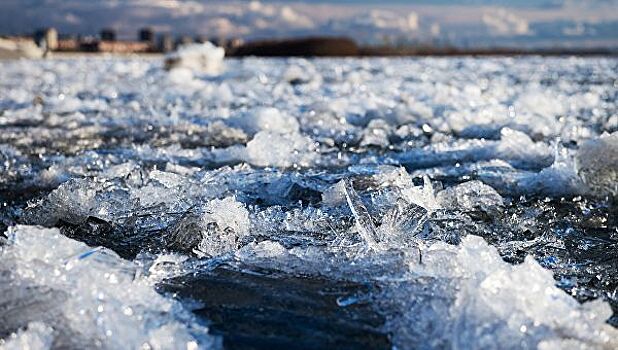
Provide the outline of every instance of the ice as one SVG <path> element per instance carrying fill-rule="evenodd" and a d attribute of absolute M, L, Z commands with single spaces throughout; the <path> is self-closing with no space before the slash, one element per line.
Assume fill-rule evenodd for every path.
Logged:
<path fill-rule="evenodd" d="M 66 182 L 43 199 L 31 204 L 24 215 L 24 222 L 52 227 L 61 226 L 70 231 L 72 236 L 81 238 L 92 244 L 104 244 L 120 250 L 124 256 L 133 255 L 140 251 L 145 246 L 130 246 L 136 243 L 158 245 L 157 251 L 168 246 L 176 246 L 173 240 L 160 235 L 172 226 L 201 201 L 215 198 L 225 192 L 227 188 L 209 183 L 208 176 L 200 180 L 175 173 L 156 170 L 147 171 L 140 169 L 128 170 L 123 163 L 120 168 L 108 174 L 110 178 L 88 179 L 76 179 Z M 119 172 L 124 173 L 123 177 L 118 177 Z"/>
<path fill-rule="evenodd" d="M 345 183 L 344 181 L 340 181 L 330 187 L 322 193 L 322 201 L 325 205 L 332 206 L 337 206 L 347 202 L 346 194 Z"/>
<path fill-rule="evenodd" d="M 343 186 L 345 196 L 351 211 L 355 218 L 357 228 L 361 236 L 369 248 L 375 248 L 377 241 L 377 235 L 375 226 L 370 215 L 353 187 L 351 182 L 349 181 L 344 181 Z"/>
<path fill-rule="evenodd" d="M 370 146 L 387 147 L 390 143 L 388 136 L 390 131 L 388 125 L 384 120 L 378 119 L 374 119 L 369 122 L 363 134 L 363 138 L 361 142 L 361 146 Z"/>
<path fill-rule="evenodd" d="M 319 310 L 307 307 L 308 325 L 319 324 L 325 340 L 344 322 L 369 338 L 378 333 L 388 348 L 614 348 L 618 323 L 616 211 L 616 59 L 527 57 L 497 58 L 227 59 L 224 71 L 210 72 L 208 48 L 186 50 L 189 65 L 166 70 L 159 57 L 64 57 L 47 60 L 3 62 L 0 107 L 0 295 L 0 337 L 10 344 L 51 344 L 50 348 L 118 347 L 189 348 L 213 344 L 203 325 L 226 337 L 260 345 L 287 333 L 280 316 L 255 311 L 271 301 L 250 297 L 243 291 L 258 287 L 284 311 L 328 299 Z M 180 300 L 179 288 L 196 294 Z M 246 324 L 258 324 L 249 334 L 243 331 Z M 287 293 L 263 285 L 283 285 Z M 311 340 L 295 339 L 300 348 Z"/>
<path fill-rule="evenodd" d="M 556 150 L 553 164 L 537 173 L 527 174 L 519 178 L 517 183 L 520 192 L 528 194 L 539 193 L 555 196 L 570 196 L 589 193 L 590 192 L 587 188 L 581 177 L 577 175 L 573 154 L 566 149 L 558 148 Z"/>
<path fill-rule="evenodd" d="M 46 214 L 38 217 L 39 223 L 45 225 L 53 225 L 59 220 L 63 220 L 73 224 L 79 224 L 85 221 L 86 219 L 95 209 L 97 202 L 95 198 L 96 194 L 96 184 L 78 180 L 71 180 L 66 182 L 50 193 L 48 197 L 48 204 L 45 209 Z"/>
<path fill-rule="evenodd" d="M 455 142 L 451 145 L 437 138 L 433 144 L 397 155 L 399 161 L 407 166 L 415 168 L 429 168 L 441 165 L 452 165 L 483 161 L 498 160 L 504 160 L 514 167 L 523 170 L 541 169 L 551 165 L 553 161 L 553 155 L 552 148 L 543 142 L 534 143 L 525 133 L 506 128 L 501 131 L 501 141 L 476 140 Z"/>
<path fill-rule="evenodd" d="M 170 54 L 166 58 L 166 66 L 173 71 L 178 68 L 185 68 L 191 71 L 199 72 L 209 74 L 217 74 L 221 72 L 223 68 L 223 60 L 225 53 L 223 48 L 217 47 L 209 42 L 201 44 L 187 44 L 182 46 L 176 51 Z"/>
<path fill-rule="evenodd" d="M 14 333 L 8 338 L 4 344 L 0 340 L 0 349 L 5 350 L 19 350 L 23 349 L 34 350 L 44 350 L 51 349 L 53 338 L 53 328 L 50 327 L 43 323 L 37 322 L 32 322 L 26 327 L 28 329 L 20 330 L 16 333 Z"/>
<path fill-rule="evenodd" d="M 387 324 L 387 330 L 394 333 L 395 346 L 403 348 L 433 346 L 498 349 L 527 347 L 534 348 L 541 344 L 574 344 L 585 347 L 610 349 L 616 346 L 617 331 L 605 322 L 612 312 L 608 305 L 599 301 L 580 304 L 554 285 L 553 275 L 530 257 L 521 264 L 513 266 L 503 261 L 496 250 L 479 237 L 467 236 L 458 247 L 437 243 L 422 249 L 422 261 L 416 255 L 408 258 L 409 271 L 401 275 L 401 270 L 390 270 L 389 274 L 377 277 L 375 281 L 381 285 L 382 292 L 378 299 L 383 312 L 396 311 Z M 314 248 L 288 250 L 276 242 L 266 241 L 256 245 L 248 245 L 240 251 L 238 257 L 246 262 L 298 272 L 354 278 L 370 276 L 378 264 L 383 267 L 402 262 L 387 257 L 388 252 L 370 253 L 363 257 L 356 256 L 351 259 L 340 253 Z M 444 293 L 426 301 L 424 293 Z M 432 329 L 430 335 L 422 332 L 426 329 Z"/>
<path fill-rule="evenodd" d="M 15 331 L 19 328 L 28 326 L 27 331 L 21 331 L 12 342 L 16 341 L 28 347 L 42 346 L 51 342 L 53 347 L 86 347 L 93 344 L 103 348 L 111 348 L 152 346 L 162 348 L 211 348 L 219 344 L 217 338 L 208 335 L 208 329 L 194 324 L 190 314 L 177 303 L 156 293 L 147 277 L 140 274 L 140 266 L 122 259 L 109 250 L 90 247 L 61 235 L 58 229 L 44 229 L 32 226 L 17 226 L 9 229 L 7 244 L 0 249 L 3 275 L 8 277 L 7 283 L 15 288 L 39 288 L 51 295 L 51 300 L 45 300 L 44 296 L 34 296 L 30 303 L 49 303 L 53 312 L 49 312 L 47 308 L 36 309 L 19 303 L 19 295 L 3 294 L 3 304 L 13 305 L 21 315 L 19 319 L 28 324 L 14 324 L 14 319 L 2 324 L 2 332 Z"/>
<path fill-rule="evenodd" d="M 399 202 L 383 216 L 381 225 L 378 230 L 380 238 L 387 248 L 416 247 L 419 251 L 413 251 L 413 253 L 420 253 L 419 244 L 422 244 L 417 238 L 427 229 L 426 224 L 431 214 L 428 210 L 413 203 L 409 204 L 404 202 Z M 421 254 L 418 259 L 422 259 Z M 411 253 L 407 252 L 408 256 Z"/>
<path fill-rule="evenodd" d="M 501 139 L 496 148 L 496 151 L 499 159 L 504 159 L 515 166 L 526 166 L 526 164 L 535 163 L 545 164 L 553 162 L 552 156 L 553 156 L 551 148 L 542 143 L 534 143 L 529 136 L 525 133 L 507 128 L 501 129 Z"/>
<path fill-rule="evenodd" d="M 455 279 L 457 285 L 453 303 L 450 307 L 447 316 L 452 322 L 446 326 L 446 338 L 452 337 L 451 346 L 456 347 L 490 348 L 519 347 L 523 346 L 534 347 L 541 341 L 576 341 L 579 345 L 603 348 L 611 348 L 616 346 L 616 330 L 604 322 L 611 314 L 611 310 L 605 303 L 593 302 L 580 305 L 567 294 L 555 287 L 552 275 L 529 256 L 523 264 L 512 266 L 503 262 L 495 249 L 490 247 L 479 237 L 468 236 L 464 238 L 459 248 L 454 251 L 439 244 L 426 250 L 423 257 L 427 267 L 421 274 L 436 277 Z M 435 262 L 446 263 L 452 268 L 440 267 L 434 271 L 431 267 L 434 257 L 441 259 Z M 520 342 L 510 343 L 514 339 L 521 339 Z"/>
<path fill-rule="evenodd" d="M 294 133 L 299 131 L 299 124 L 295 118 L 285 114 L 275 108 L 269 107 L 271 108 L 259 108 L 254 112 L 242 117 L 238 121 L 238 123 L 247 133 L 254 134 L 260 131 L 271 131 L 283 134 L 288 133 Z"/>
<path fill-rule="evenodd" d="M 253 139 L 247 143 L 246 150 L 246 160 L 250 163 L 259 166 L 289 167 L 308 166 L 312 164 L 317 158 L 316 147 L 310 138 L 298 133 L 288 133 L 284 134 L 276 132 L 266 131 L 262 131 L 257 133 Z"/>
<path fill-rule="evenodd" d="M 446 189 L 442 191 L 437 195 L 437 199 L 444 207 L 453 208 L 460 208 L 465 210 L 482 209 L 480 210 L 490 211 L 498 209 L 503 205 L 503 198 L 491 187 L 479 181 L 470 181 Z"/>
<path fill-rule="evenodd" d="M 405 200 L 410 203 L 413 203 L 424 208 L 428 210 L 435 210 L 441 208 L 443 206 L 436 197 L 436 194 L 430 179 L 426 175 L 423 179 L 423 186 L 410 186 L 410 185 L 403 187 L 402 191 L 402 195 Z"/>
<path fill-rule="evenodd" d="M 618 131 L 608 135 L 603 135 L 599 138 L 585 142 L 579 149 L 575 158 L 575 166 L 579 175 L 583 180 L 591 189 L 596 194 L 613 196 L 614 197 L 618 196 Z"/>
<path fill-rule="evenodd" d="M 250 227 L 249 214 L 243 204 L 238 202 L 232 197 L 227 197 L 223 199 L 214 199 L 205 204 L 204 208 L 200 209 L 198 213 L 190 214 L 181 220 L 175 230 L 177 235 L 181 235 L 185 236 L 192 235 L 198 236 L 195 238 L 188 237 L 185 239 L 194 240 L 198 243 L 192 247 L 197 254 L 203 256 L 216 256 L 235 251 L 240 245 L 243 239 L 248 236 Z M 178 244 L 178 238 L 176 240 Z"/>

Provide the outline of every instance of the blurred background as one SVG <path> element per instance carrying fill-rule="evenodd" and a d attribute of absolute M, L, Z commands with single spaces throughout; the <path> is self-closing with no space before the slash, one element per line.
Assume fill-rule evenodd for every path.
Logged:
<path fill-rule="evenodd" d="M 585 1 L 563 0 L 381 0 L 257 1 L 153 0 L 2 0 L 0 4 L 0 34 L 7 38 L 33 38 L 40 46 L 46 30 L 54 29 L 45 44 L 53 50 L 78 51 L 169 51 L 180 43 L 210 41 L 230 49 L 249 42 L 301 38 L 345 38 L 364 48 L 371 47 L 375 51 L 360 51 L 366 54 L 406 54 L 440 52 L 447 50 L 524 50 L 529 51 L 548 50 L 559 51 L 563 50 L 616 52 L 618 48 L 618 0 L 589 0 Z M 124 44 L 100 45 L 100 41 L 124 41 Z"/>

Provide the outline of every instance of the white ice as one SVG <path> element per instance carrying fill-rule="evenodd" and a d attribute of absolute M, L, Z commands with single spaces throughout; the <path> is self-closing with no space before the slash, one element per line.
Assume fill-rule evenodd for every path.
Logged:
<path fill-rule="evenodd" d="M 47 291 L 48 297 L 44 294 L 33 296 L 29 303 L 42 304 L 40 308 L 20 304 L 19 293 L 4 294 L 0 299 L 20 314 L 19 318 L 4 320 L 13 324 L 3 324 L 2 327 L 25 327 L 8 341 L 7 348 L 18 347 L 49 348 L 50 342 L 55 347 L 66 346 L 80 348 L 95 346 L 108 349 L 152 347 L 156 349 L 199 348 L 211 348 L 220 345 L 218 338 L 208 335 L 208 329 L 197 325 L 191 315 L 180 304 L 157 293 L 148 277 L 138 264 L 122 259 L 108 249 L 93 248 L 63 236 L 58 229 L 45 229 L 33 226 L 17 226 L 9 229 L 7 243 L 0 248 L 0 259 L 5 282 L 17 289 L 36 288 Z"/>

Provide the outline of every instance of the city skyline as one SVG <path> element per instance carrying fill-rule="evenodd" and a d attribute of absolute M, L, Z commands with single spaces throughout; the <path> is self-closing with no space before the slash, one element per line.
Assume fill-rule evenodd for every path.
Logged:
<path fill-rule="evenodd" d="M 156 32 L 197 36 L 254 39 L 311 36 L 347 36 L 361 43 L 378 43 L 386 41 L 393 43 L 435 42 L 463 46 L 490 47 L 494 46 L 527 47 L 618 47 L 618 2 L 613 0 L 598 0 L 582 2 L 563 0 L 520 1 L 514 5 L 502 0 L 445 0 L 434 2 L 423 0 L 378 2 L 369 0 L 361 1 L 334 0 L 313 2 L 295 1 L 186 1 L 164 0 L 151 1 L 133 0 L 116 1 L 52 0 L 36 0 L 24 1 L 8 0 L 0 3 L 0 34 L 11 35 L 28 33 L 38 28 L 55 27 L 62 34 L 97 35 L 102 28 L 113 28 L 121 39 L 133 39 L 140 27 L 152 27 Z"/>

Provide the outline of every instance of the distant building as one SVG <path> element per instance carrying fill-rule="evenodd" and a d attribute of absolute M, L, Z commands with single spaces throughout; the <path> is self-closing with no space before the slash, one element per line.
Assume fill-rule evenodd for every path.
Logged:
<path fill-rule="evenodd" d="M 116 41 L 117 37 L 116 32 L 114 29 L 110 28 L 106 28 L 100 31 L 100 39 L 103 41 L 112 41 L 110 42 Z"/>
<path fill-rule="evenodd" d="M 148 42 L 134 41 L 99 41 L 97 44 L 97 51 L 101 52 L 116 53 L 144 53 L 152 51 L 152 45 Z"/>
<path fill-rule="evenodd" d="M 41 29 L 36 31 L 34 35 L 34 40 L 38 47 L 51 51 L 57 50 L 58 46 L 58 31 L 54 28 L 47 28 Z"/>
<path fill-rule="evenodd" d="M 174 50 L 174 40 L 171 34 L 167 33 L 166 33 L 159 36 L 157 46 L 158 51 L 165 53 L 170 52 Z"/>
<path fill-rule="evenodd" d="M 89 37 L 83 37 L 79 39 L 79 51 L 88 52 L 95 52 L 99 51 L 99 45 L 100 41 L 96 38 L 88 36 Z"/>
<path fill-rule="evenodd" d="M 155 34 L 153 29 L 149 27 L 145 27 L 145 28 L 140 29 L 138 37 L 140 42 L 146 42 L 152 45 L 156 44 L 155 43 Z"/>
<path fill-rule="evenodd" d="M 228 41 L 227 46 L 229 48 L 236 48 L 241 46 L 245 43 L 243 39 L 239 38 L 233 38 Z"/>
<path fill-rule="evenodd" d="M 75 38 L 64 38 L 58 40 L 58 45 L 56 50 L 59 51 L 76 51 L 80 50 L 81 45 L 79 40 Z"/>
<path fill-rule="evenodd" d="M 33 39 L 36 45 L 40 47 L 42 47 L 46 46 L 45 39 L 45 29 L 38 29 L 40 30 L 36 30 L 33 36 Z"/>

